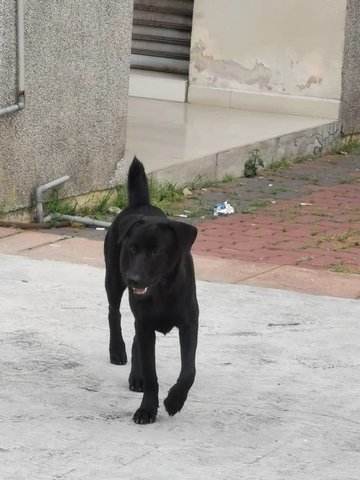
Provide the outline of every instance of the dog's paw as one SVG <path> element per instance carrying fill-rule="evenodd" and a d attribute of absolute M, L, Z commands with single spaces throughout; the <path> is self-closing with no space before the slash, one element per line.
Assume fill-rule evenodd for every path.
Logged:
<path fill-rule="evenodd" d="M 157 414 L 157 410 L 155 409 L 150 410 L 142 408 L 140 408 L 134 413 L 133 417 L 133 421 L 137 424 L 145 424 L 154 423 L 156 419 Z"/>
<path fill-rule="evenodd" d="M 164 401 L 164 405 L 169 415 L 172 416 L 179 412 L 182 408 L 185 402 L 187 397 L 187 393 L 181 392 L 177 389 L 173 387 L 170 390 L 167 397 Z"/>
<path fill-rule="evenodd" d="M 110 352 L 110 363 L 117 365 L 125 365 L 127 362 L 127 356 L 125 348 L 121 348 L 117 349 L 110 349 L 109 354 Z"/>
<path fill-rule="evenodd" d="M 143 392 L 143 379 L 138 377 L 131 372 L 129 376 L 129 389 L 132 391 L 139 392 Z"/>

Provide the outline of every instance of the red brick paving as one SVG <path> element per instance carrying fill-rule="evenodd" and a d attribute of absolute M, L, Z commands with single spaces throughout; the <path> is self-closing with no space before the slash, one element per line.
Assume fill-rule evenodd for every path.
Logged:
<path fill-rule="evenodd" d="M 289 265 L 321 269 L 340 269 L 354 273 L 360 273 L 360 185 L 356 183 L 317 188 L 312 194 L 294 200 L 282 201 L 260 209 L 254 214 L 237 214 L 203 222 L 198 225 L 199 233 L 194 249 L 195 253 L 216 257 L 255 261 L 279 265 Z M 302 206 L 301 203 L 310 204 Z"/>

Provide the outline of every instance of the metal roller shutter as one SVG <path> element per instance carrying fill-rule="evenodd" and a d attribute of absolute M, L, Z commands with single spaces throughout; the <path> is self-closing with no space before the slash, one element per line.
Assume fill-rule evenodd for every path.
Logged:
<path fill-rule="evenodd" d="M 131 68 L 188 75 L 189 64 L 193 6 L 193 0 L 134 0 L 134 11 L 131 58 Z"/>

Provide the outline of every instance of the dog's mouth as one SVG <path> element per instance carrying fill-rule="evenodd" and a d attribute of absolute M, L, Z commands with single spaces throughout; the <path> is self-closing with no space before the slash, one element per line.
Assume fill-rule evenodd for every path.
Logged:
<path fill-rule="evenodd" d="M 137 295 L 142 296 L 140 295 L 145 295 L 149 289 L 149 287 L 141 288 L 135 288 L 133 287 L 132 289 L 134 294 Z"/>

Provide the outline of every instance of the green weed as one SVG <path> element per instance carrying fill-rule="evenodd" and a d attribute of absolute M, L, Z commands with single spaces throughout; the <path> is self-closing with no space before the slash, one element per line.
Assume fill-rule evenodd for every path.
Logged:
<path fill-rule="evenodd" d="M 115 204 L 118 208 L 123 209 L 127 206 L 128 202 L 127 192 L 127 188 L 125 184 L 119 184 L 116 189 Z"/>
<path fill-rule="evenodd" d="M 272 161 L 266 168 L 266 170 L 271 171 L 278 171 L 278 170 L 291 168 L 293 164 L 293 161 L 284 157 L 283 159 Z"/>
<path fill-rule="evenodd" d="M 360 136 L 355 134 L 344 137 L 335 147 L 333 153 L 340 154 L 359 154 L 360 152 Z"/>
<path fill-rule="evenodd" d="M 270 201 L 266 200 L 260 200 L 255 202 L 251 205 L 253 206 L 256 207 L 265 207 L 269 205 L 270 203 Z"/>
<path fill-rule="evenodd" d="M 231 174 L 225 174 L 223 178 L 222 177 L 222 182 L 225 183 L 230 183 L 234 181 L 235 180 L 235 176 Z"/>
<path fill-rule="evenodd" d="M 339 179 L 339 184 L 348 184 L 352 183 L 352 179 L 346 178 L 344 177 Z"/>
<path fill-rule="evenodd" d="M 270 193 L 275 196 L 278 195 L 278 194 L 286 191 L 286 188 L 280 186 L 278 187 L 271 187 L 270 189 Z"/>
<path fill-rule="evenodd" d="M 259 167 L 264 167 L 264 163 L 262 157 L 261 159 L 260 151 L 259 149 L 255 149 L 250 155 L 248 159 L 245 163 L 244 170 L 244 176 L 248 178 L 257 176 L 256 175 Z"/>
<path fill-rule="evenodd" d="M 66 200 L 61 199 L 60 196 L 59 190 L 55 188 L 50 193 L 47 201 L 44 202 L 44 206 L 46 211 L 50 213 L 56 213 L 68 215 L 76 215 L 77 213 L 76 204 L 73 204 Z"/>

